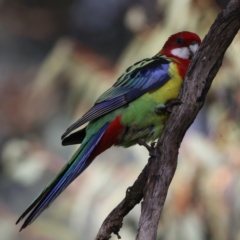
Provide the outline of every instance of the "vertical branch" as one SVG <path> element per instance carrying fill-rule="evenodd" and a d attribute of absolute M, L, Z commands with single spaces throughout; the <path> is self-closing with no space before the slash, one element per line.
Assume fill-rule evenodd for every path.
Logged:
<path fill-rule="evenodd" d="M 160 217 L 170 184 L 175 172 L 177 164 L 178 150 L 185 134 L 187 130 L 194 120 L 203 105 L 207 93 L 211 85 L 213 79 L 217 73 L 221 65 L 223 57 L 225 52 L 237 33 L 240 27 L 240 0 L 231 0 L 226 9 L 221 13 L 218 16 L 200 47 L 198 52 L 192 61 L 187 74 L 185 78 L 185 82 L 181 92 L 180 97 L 183 103 L 180 107 L 174 108 L 174 111 L 169 118 L 158 142 L 156 149 L 157 156 L 154 161 L 150 164 L 150 170 L 148 174 L 147 182 L 144 191 L 144 199 L 142 203 L 142 209 L 138 229 L 137 240 L 155 240 L 157 235 L 157 230 Z"/>
<path fill-rule="evenodd" d="M 168 120 L 164 128 L 155 150 L 157 157 L 151 157 L 147 164 L 132 187 L 127 190 L 126 196 L 122 201 L 107 217 L 103 223 L 95 239 L 98 240 L 107 240 L 111 238 L 111 234 L 114 233 L 120 237 L 118 233 L 122 225 L 123 219 L 134 206 L 140 202 L 143 196 L 142 209 L 138 229 L 137 240 L 155 240 L 156 238 L 158 224 L 169 186 L 174 175 L 177 165 L 178 149 L 187 130 L 194 120 L 203 105 L 207 93 L 211 85 L 213 79 L 217 73 L 221 65 L 224 54 L 230 44 L 240 28 L 240 0 L 231 0 L 226 9 L 218 16 L 200 47 L 198 52 L 192 61 L 187 74 L 185 80 L 180 96 L 183 103 L 181 106 L 175 107 Z"/>

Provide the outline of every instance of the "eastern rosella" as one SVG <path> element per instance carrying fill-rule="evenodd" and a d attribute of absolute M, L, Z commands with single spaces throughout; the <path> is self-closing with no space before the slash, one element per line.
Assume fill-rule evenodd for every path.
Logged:
<path fill-rule="evenodd" d="M 62 169 L 19 218 L 17 223 L 25 217 L 27 217 L 20 230 L 26 227 L 34 221 L 60 194 L 63 190 L 87 168 L 95 158 L 99 154 L 114 145 L 116 146 L 129 147 L 135 144 L 153 141 L 159 137 L 169 113 L 167 109 L 167 103 L 177 99 L 182 83 L 191 59 L 201 42 L 199 36 L 190 32 L 185 31 L 172 35 L 166 42 L 161 51 L 151 58 L 145 59 L 136 63 L 127 69 L 114 85 L 99 97 L 93 107 L 81 118 L 68 128 L 62 137 L 62 145 L 81 144 L 81 145 L 73 156 Z M 87 122 L 87 127 L 71 134 L 71 132 Z"/>

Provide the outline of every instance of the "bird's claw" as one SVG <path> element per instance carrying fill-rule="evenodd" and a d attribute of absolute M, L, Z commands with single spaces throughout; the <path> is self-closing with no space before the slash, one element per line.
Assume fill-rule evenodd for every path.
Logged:
<path fill-rule="evenodd" d="M 151 148 L 155 148 L 156 144 L 156 142 L 152 142 L 151 144 Z"/>
<path fill-rule="evenodd" d="M 152 157 L 156 157 L 155 150 L 155 148 L 156 142 L 152 142 L 150 146 L 146 143 L 147 142 L 142 139 L 139 139 L 138 142 L 139 145 L 142 146 L 146 147 L 149 152 L 149 156 Z"/>
<path fill-rule="evenodd" d="M 165 105 L 166 106 L 166 110 L 171 113 L 172 111 L 172 107 L 178 105 L 182 104 L 182 101 L 179 99 L 176 99 L 168 101 Z"/>
<path fill-rule="evenodd" d="M 172 108 L 173 106 L 182 104 L 182 101 L 179 99 L 172 99 L 174 100 L 169 100 L 167 103 L 160 105 L 155 108 L 155 113 L 159 115 L 160 115 L 167 112 L 170 113 L 172 112 Z"/>

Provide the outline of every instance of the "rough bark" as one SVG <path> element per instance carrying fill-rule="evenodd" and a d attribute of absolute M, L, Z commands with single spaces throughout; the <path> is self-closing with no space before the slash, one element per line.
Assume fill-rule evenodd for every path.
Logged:
<path fill-rule="evenodd" d="M 187 130 L 193 122 L 204 103 L 206 95 L 211 85 L 213 79 L 216 75 L 221 65 L 224 54 L 226 50 L 231 43 L 240 28 L 240 0 L 231 0 L 226 9 L 219 14 L 202 43 L 197 53 L 193 59 L 186 75 L 182 89 L 179 97 L 183 103 L 181 106 L 175 107 L 168 120 L 155 148 L 156 158 L 151 157 L 147 164 L 132 187 L 127 190 L 126 196 L 122 201 L 108 216 L 103 223 L 95 240 L 105 240 L 110 239 L 112 233 L 118 234 L 121 227 L 123 219 L 134 206 L 140 202 L 143 197 L 142 207 L 136 240 L 156 240 L 158 224 L 169 186 L 176 170 L 177 164 L 178 151 L 183 138 Z"/>

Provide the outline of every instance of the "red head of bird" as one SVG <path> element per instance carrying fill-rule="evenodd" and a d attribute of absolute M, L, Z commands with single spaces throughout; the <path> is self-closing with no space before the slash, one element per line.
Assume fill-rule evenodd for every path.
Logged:
<path fill-rule="evenodd" d="M 168 57 L 174 57 L 187 60 L 191 60 L 192 56 L 194 55 L 198 48 L 201 43 L 201 40 L 197 34 L 191 32 L 185 31 L 174 34 L 168 38 L 162 49 L 159 53 Z"/>

